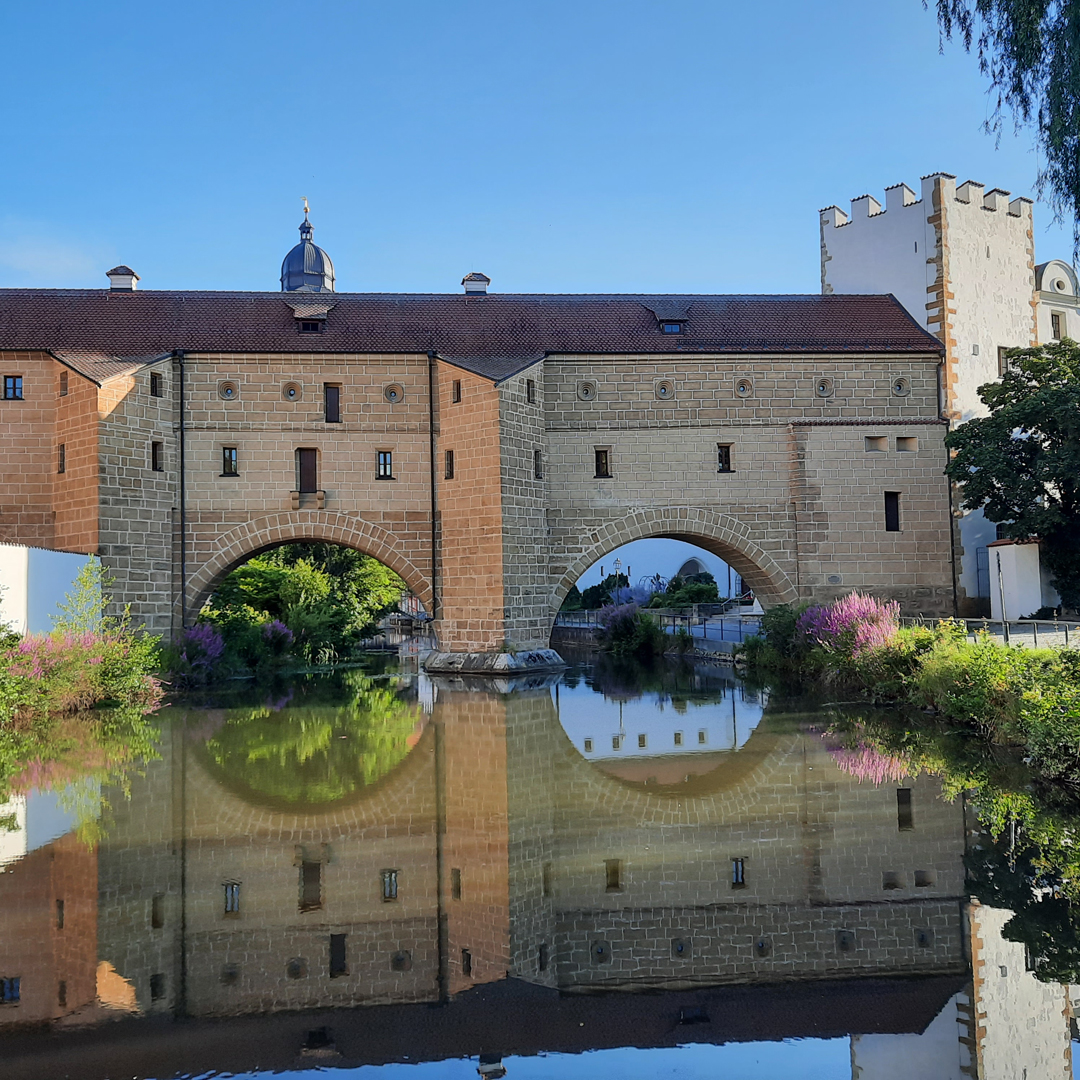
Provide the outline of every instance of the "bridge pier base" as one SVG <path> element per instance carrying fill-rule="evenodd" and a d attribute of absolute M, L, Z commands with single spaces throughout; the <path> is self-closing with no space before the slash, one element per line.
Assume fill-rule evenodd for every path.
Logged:
<path fill-rule="evenodd" d="M 567 664 L 557 652 L 551 648 L 522 650 L 511 652 L 432 652 L 423 662 L 424 669 L 430 673 L 450 674 L 487 675 L 495 677 L 561 670 Z"/>

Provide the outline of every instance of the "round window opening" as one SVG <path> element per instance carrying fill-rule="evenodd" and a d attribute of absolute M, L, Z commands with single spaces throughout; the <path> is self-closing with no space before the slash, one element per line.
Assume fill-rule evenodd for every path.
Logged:
<path fill-rule="evenodd" d="M 910 392 L 910 384 L 907 378 L 901 377 L 893 379 L 892 386 L 892 393 L 896 396 L 907 396 Z"/>
<path fill-rule="evenodd" d="M 1055 289 L 1060 292 L 1067 292 L 1067 284 L 1065 280 L 1061 279 L 1057 279 L 1054 283 Z"/>
<path fill-rule="evenodd" d="M 815 389 L 817 396 L 825 398 L 833 396 L 834 392 L 834 385 L 833 380 L 826 378 L 822 378 L 817 381 Z"/>
<path fill-rule="evenodd" d="M 735 387 L 736 395 L 743 398 L 747 398 L 753 394 L 753 384 L 751 380 L 747 379 L 741 379 L 736 382 Z"/>
<path fill-rule="evenodd" d="M 226 401 L 235 400 L 238 396 L 238 387 L 236 383 L 232 381 L 225 381 L 218 384 L 218 393 L 219 397 Z"/>
<path fill-rule="evenodd" d="M 301 388 L 299 384 L 294 382 L 289 382 L 284 385 L 282 391 L 284 398 L 289 401 L 295 401 L 301 399 Z"/>
<path fill-rule="evenodd" d="M 595 400 L 597 393 L 596 383 L 586 381 L 578 383 L 577 392 L 579 399 L 587 401 Z"/>
<path fill-rule="evenodd" d="M 404 397 L 404 392 L 403 387 L 398 384 L 391 384 L 386 386 L 383 393 L 385 400 L 392 404 L 401 402 Z"/>
<path fill-rule="evenodd" d="M 673 398 L 675 393 L 674 384 L 669 380 L 662 380 L 655 384 L 655 395 L 658 399 L 665 400 Z"/>

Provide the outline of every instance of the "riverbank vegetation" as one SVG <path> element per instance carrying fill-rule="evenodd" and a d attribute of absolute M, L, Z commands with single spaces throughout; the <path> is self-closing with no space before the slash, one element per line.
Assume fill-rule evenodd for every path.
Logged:
<path fill-rule="evenodd" d="M 151 716 L 162 700 L 162 683 L 156 676 L 159 660 L 158 639 L 132 627 L 125 614 L 115 619 L 105 614 L 109 601 L 107 579 L 95 558 L 82 569 L 49 634 L 20 635 L 5 631 L 0 642 L 0 803 L 33 790 L 62 789 L 84 839 L 93 840 L 101 814 L 100 791 L 104 785 L 123 783 L 129 769 L 155 754 L 156 729 Z M 14 828 L 14 814 L 0 814 L 0 830 Z"/>
<path fill-rule="evenodd" d="M 1073 840 L 1080 830 L 1080 651 L 1012 648 L 982 636 L 969 642 L 961 624 L 945 619 L 933 626 L 900 627 L 896 606 L 854 594 L 826 606 L 774 607 L 763 619 L 763 636 L 747 643 L 742 654 L 754 675 L 786 679 L 845 699 L 827 732 L 837 764 L 860 779 L 883 784 L 926 773 L 940 778 L 946 798 L 964 797 L 985 832 L 968 853 L 969 888 L 983 901 L 1015 911 L 1005 936 L 1027 943 L 1038 977 L 1050 981 L 1080 979 L 1080 850 Z"/>

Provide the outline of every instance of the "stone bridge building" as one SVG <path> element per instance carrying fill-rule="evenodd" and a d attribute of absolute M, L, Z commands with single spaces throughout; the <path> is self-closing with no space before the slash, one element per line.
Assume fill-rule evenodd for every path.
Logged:
<path fill-rule="evenodd" d="M 115 600 L 166 637 L 193 620 L 222 577 L 247 557 L 284 541 L 327 540 L 353 546 L 394 568 L 431 613 L 442 652 L 486 655 L 546 648 L 554 616 L 575 579 L 596 560 L 626 541 L 650 537 L 684 538 L 728 560 L 765 603 L 837 597 L 855 588 L 900 601 L 906 613 L 946 614 L 954 606 L 949 515 L 939 391 L 940 344 L 890 296 L 502 295 L 488 293 L 484 275 L 469 275 L 461 295 L 338 294 L 305 281 L 282 293 L 135 291 L 136 275 L 118 266 L 105 290 L 0 290 L 0 428 L 11 451 L 0 466 L 0 540 L 98 554 L 116 578 Z"/>

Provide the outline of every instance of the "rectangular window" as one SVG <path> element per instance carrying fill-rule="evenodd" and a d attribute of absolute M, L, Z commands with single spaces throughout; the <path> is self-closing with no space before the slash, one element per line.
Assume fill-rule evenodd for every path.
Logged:
<path fill-rule="evenodd" d="M 914 873 L 915 888 L 925 888 L 934 886 L 935 881 L 935 876 L 932 871 L 920 870 L 916 870 Z"/>
<path fill-rule="evenodd" d="M 298 320 L 298 332 L 303 334 L 320 333 L 322 330 L 322 320 Z"/>
<path fill-rule="evenodd" d="M 18 1003 L 20 999 L 20 987 L 21 979 L 18 977 L 8 977 L 4 978 L 0 978 L 0 1001 L 6 1004 L 11 1004 Z"/>
<path fill-rule="evenodd" d="M 885 520 L 885 530 L 891 532 L 900 532 L 900 493 L 896 492 L 884 492 L 884 498 Z"/>
<path fill-rule="evenodd" d="M 887 436 L 866 436 L 864 439 L 864 452 L 883 453 L 888 451 L 888 440 Z"/>
<path fill-rule="evenodd" d="M 329 977 L 335 978 L 347 975 L 349 971 L 347 961 L 346 941 L 347 935 L 343 934 L 331 934 L 329 942 Z"/>
<path fill-rule="evenodd" d="M 151 467 L 153 471 L 164 471 L 164 443 L 156 441 L 151 443 Z"/>
<path fill-rule="evenodd" d="M 152 899 L 151 912 L 151 927 L 158 930 L 164 926 L 164 906 L 165 898 L 164 894 L 155 894 Z"/>
<path fill-rule="evenodd" d="M 444 454 L 444 479 L 454 479 L 454 450 L 446 450 Z"/>
<path fill-rule="evenodd" d="M 610 450 L 605 448 L 595 448 L 595 476 L 599 478 L 610 478 L 611 474 L 610 469 Z"/>
<path fill-rule="evenodd" d="M 533 451 L 533 459 L 534 479 L 543 479 L 543 460 L 542 451 L 538 449 Z"/>
<path fill-rule="evenodd" d="M 1054 340 L 1059 340 L 1063 337 L 1062 330 L 1063 319 L 1061 313 L 1051 313 L 1051 338 Z"/>
<path fill-rule="evenodd" d="M 549 898 L 553 896 L 553 882 L 554 878 L 553 871 L 553 865 L 545 862 L 542 866 L 542 896 Z"/>
<path fill-rule="evenodd" d="M 1011 368 L 1011 361 L 1007 355 L 1008 351 L 1008 347 L 999 346 L 997 350 L 998 362 L 998 369 L 999 375 L 1003 375 Z"/>
<path fill-rule="evenodd" d="M 224 891 L 224 910 L 225 914 L 239 914 L 240 910 L 240 884 L 236 882 L 228 882 L 223 885 Z"/>
<path fill-rule="evenodd" d="M 707 744 L 707 738 L 708 738 L 706 729 L 699 729 L 698 734 L 698 744 L 703 745 Z"/>
<path fill-rule="evenodd" d="M 392 451 L 377 451 L 377 479 L 393 479 Z"/>
<path fill-rule="evenodd" d="M 746 887 L 745 872 L 745 857 L 736 857 L 732 859 L 732 889 L 741 889 Z"/>
<path fill-rule="evenodd" d="M 222 447 L 222 476 L 238 476 L 238 452 L 236 447 Z"/>
<path fill-rule="evenodd" d="M 324 415 L 326 423 L 341 423 L 340 402 L 341 385 L 333 384 L 324 384 Z"/>
<path fill-rule="evenodd" d="M 884 871 L 882 874 L 882 890 L 895 890 L 902 889 L 906 887 L 903 875 L 894 871 Z"/>
<path fill-rule="evenodd" d="M 68 372 L 64 371 L 60 373 L 59 382 L 59 396 L 67 396 L 69 391 L 68 380 Z"/>
<path fill-rule="evenodd" d="M 899 831 L 909 831 L 913 829 L 912 796 L 911 789 L 901 788 L 896 791 L 897 807 L 897 822 Z"/>
<path fill-rule="evenodd" d="M 8 375 L 4 377 L 4 400 L 23 400 L 23 376 Z"/>
<path fill-rule="evenodd" d="M 612 750 L 620 750 L 622 743 L 622 735 L 612 735 Z"/>
<path fill-rule="evenodd" d="M 460 403 L 462 399 L 462 387 L 461 380 L 453 380 L 452 385 L 452 403 Z"/>
<path fill-rule="evenodd" d="M 548 953 L 548 946 L 542 943 L 538 946 L 537 955 L 537 963 L 538 971 L 542 972 L 547 970 L 549 962 Z"/>
<path fill-rule="evenodd" d="M 536 391 L 535 382 L 530 379 L 526 381 L 526 399 L 528 403 L 536 403 Z"/>
<path fill-rule="evenodd" d="M 462 876 L 460 868 L 451 868 L 451 898 L 454 900 L 461 900 L 462 896 Z"/>
<path fill-rule="evenodd" d="M 725 444 L 717 443 L 717 459 L 718 465 L 717 472 L 724 473 L 732 472 L 731 455 L 732 444 Z"/>
<path fill-rule="evenodd" d="M 382 898 L 384 902 L 389 902 L 396 901 L 398 897 L 398 877 L 399 871 L 396 869 L 386 869 L 381 872 Z"/>
<path fill-rule="evenodd" d="M 300 891 L 299 908 L 300 912 L 308 912 L 321 909 L 323 905 L 322 894 L 322 864 L 318 862 L 302 861 L 300 868 Z"/>
<path fill-rule="evenodd" d="M 57 997 L 58 1003 L 58 1007 L 62 1008 L 66 1008 L 67 1004 L 67 986 L 65 980 L 60 980 L 58 984 L 58 993 Z"/>
<path fill-rule="evenodd" d="M 163 381 L 163 377 L 161 373 L 153 372 L 150 375 L 150 395 L 156 397 L 164 397 Z"/>
<path fill-rule="evenodd" d="M 57 472 L 61 474 L 66 472 L 66 444 L 59 444 L 58 448 L 57 463 Z"/>
<path fill-rule="evenodd" d="M 462 974 L 467 977 L 471 977 L 473 969 L 472 964 L 472 958 L 471 951 L 467 949 L 462 949 L 461 954 Z"/>
<path fill-rule="evenodd" d="M 593 751 L 593 738 L 585 738 L 583 746 L 584 746 L 584 752 L 589 753 Z"/>
<path fill-rule="evenodd" d="M 683 746 L 683 732 L 677 730 L 674 734 L 674 746 L 679 747 Z"/>
<path fill-rule="evenodd" d="M 314 449 L 297 449 L 296 455 L 297 489 L 299 493 L 315 493 L 318 489 L 318 451 Z"/>
<path fill-rule="evenodd" d="M 55 903 L 56 917 L 56 928 L 63 931 L 65 920 L 65 903 L 63 899 L 56 899 Z"/>
<path fill-rule="evenodd" d="M 165 976 L 162 972 L 151 975 L 150 982 L 150 995 L 152 1001 L 162 1000 L 165 996 Z"/>
<path fill-rule="evenodd" d="M 612 892 L 621 891 L 621 860 L 617 859 L 609 859 L 604 861 L 605 869 L 605 887 L 607 892 Z"/>
<path fill-rule="evenodd" d="M 647 735 L 643 733 L 640 733 L 637 738 L 637 742 L 638 748 L 646 748 L 647 744 Z"/>
<path fill-rule="evenodd" d="M 679 334 L 682 330 L 682 326 L 681 322 L 673 321 L 665 321 L 660 324 L 662 332 L 665 334 Z"/>
<path fill-rule="evenodd" d="M 898 436 L 896 440 L 896 451 L 903 453 L 907 453 L 916 452 L 918 448 L 918 442 L 917 437 L 910 437 Z"/>

